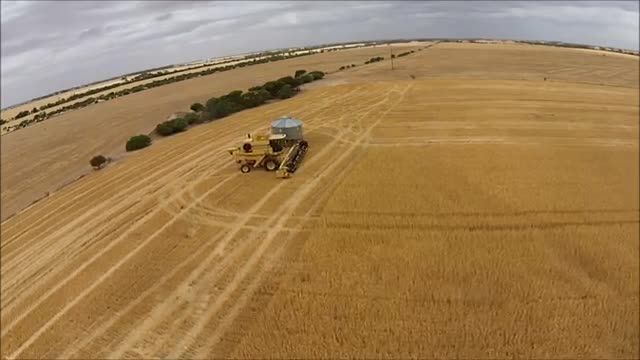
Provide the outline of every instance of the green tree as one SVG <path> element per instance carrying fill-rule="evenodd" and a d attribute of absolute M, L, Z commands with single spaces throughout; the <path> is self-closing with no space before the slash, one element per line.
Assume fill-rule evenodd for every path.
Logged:
<path fill-rule="evenodd" d="M 272 96 L 270 92 L 263 88 L 261 88 L 258 92 L 258 94 L 263 102 L 268 101 L 266 100 L 272 99 Z"/>
<path fill-rule="evenodd" d="M 205 109 L 205 108 L 201 103 L 197 103 L 197 102 L 190 106 L 190 109 L 195 112 L 199 112 Z"/>
<path fill-rule="evenodd" d="M 188 124 L 198 123 L 197 122 L 200 116 L 196 113 L 194 112 L 186 114 L 183 118 L 187 121 Z M 201 108 L 204 109 L 204 106 Z"/>
<path fill-rule="evenodd" d="M 306 72 L 306 70 L 297 70 L 294 75 L 295 78 L 297 78 L 305 74 Z"/>
<path fill-rule="evenodd" d="M 289 98 L 293 96 L 293 92 L 292 87 L 288 84 L 286 84 L 280 88 L 277 94 L 277 97 L 281 99 L 284 99 Z"/>
<path fill-rule="evenodd" d="M 308 75 L 314 76 L 313 77 L 314 80 L 322 79 L 324 76 L 325 75 L 324 72 L 320 71 L 313 71 L 307 74 Z M 352 65 L 350 66 L 354 66 L 356 65 Z"/>
<path fill-rule="evenodd" d="M 127 141 L 126 146 L 126 151 L 133 151 L 144 148 L 150 145 L 151 145 L 151 139 L 149 136 L 145 135 L 137 135 L 132 137 Z"/>
<path fill-rule="evenodd" d="M 266 99 L 263 99 L 261 95 L 258 92 L 254 91 L 249 91 L 251 92 L 243 93 L 241 101 L 242 101 L 242 105 L 246 107 L 246 108 L 250 108 L 258 106 L 262 104 L 263 104 Z"/>
<path fill-rule="evenodd" d="M 15 119 L 18 119 L 26 116 L 29 115 L 29 111 L 27 110 L 26 110 L 19 112 L 15 117 Z"/>
<path fill-rule="evenodd" d="M 206 101 L 205 106 L 208 111 L 211 112 L 214 107 L 219 100 L 218 98 L 214 97 L 212 97 Z"/>
<path fill-rule="evenodd" d="M 270 93 L 272 97 L 277 97 L 277 94 L 281 87 L 282 87 L 287 84 L 279 81 L 270 81 L 266 83 L 265 83 L 263 87 L 265 89 Z"/>
<path fill-rule="evenodd" d="M 306 74 L 300 78 L 303 83 L 308 83 L 313 81 L 314 80 L 314 76 L 310 74 Z"/>
<path fill-rule="evenodd" d="M 180 132 L 185 131 L 189 124 L 187 120 L 183 118 L 176 118 L 171 121 L 171 125 L 173 128 L 174 133 L 176 132 Z"/>
<path fill-rule="evenodd" d="M 290 77 L 292 76 L 286 76 L 288 77 L 284 77 L 277 80 L 277 82 L 282 82 L 282 83 L 290 85 L 293 89 L 294 88 L 300 85 L 303 82 L 299 80 L 301 79 Z"/>
<path fill-rule="evenodd" d="M 174 129 L 170 121 L 166 121 L 157 125 L 155 130 L 159 135 L 164 136 L 168 136 L 174 133 Z"/>

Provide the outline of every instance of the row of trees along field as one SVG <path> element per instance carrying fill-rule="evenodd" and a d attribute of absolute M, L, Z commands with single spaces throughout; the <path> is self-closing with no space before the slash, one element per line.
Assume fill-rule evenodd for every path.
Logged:
<path fill-rule="evenodd" d="M 31 114 L 37 114 L 31 119 L 26 119 L 15 125 L 7 126 L 4 130 L 11 131 L 26 127 L 34 123 L 40 122 L 59 114 L 87 106 L 92 104 L 110 100 L 122 96 L 175 82 L 186 80 L 197 77 L 230 70 L 237 68 L 300 57 L 310 55 L 316 52 L 311 49 L 300 53 L 278 52 L 262 58 L 250 58 L 231 64 L 221 67 L 218 65 L 239 60 L 235 59 L 228 60 L 215 65 L 219 67 L 212 68 L 210 64 L 207 64 L 179 70 L 172 72 L 166 72 L 152 73 L 148 75 L 141 74 L 126 82 L 122 82 L 115 84 L 90 90 L 64 98 L 52 103 L 45 104 L 39 108 L 35 108 L 30 111 L 26 110 L 19 113 L 12 120 L 21 118 Z M 50 112 L 43 111 L 49 108 L 80 98 L 106 91 L 112 88 L 119 87 L 133 82 L 180 72 L 184 72 L 195 69 L 201 67 L 209 67 L 208 69 L 196 72 L 190 72 L 158 80 L 113 92 L 94 97 L 90 97 L 82 101 L 78 102 L 62 107 Z M 4 121 L 1 125 L 8 121 Z"/>
<path fill-rule="evenodd" d="M 376 62 L 383 61 L 385 57 L 374 57 L 364 62 L 365 65 Z M 398 57 L 403 57 L 413 53 L 415 53 L 415 49 L 410 51 L 404 52 L 397 55 L 393 54 L 391 56 L 392 59 Z M 355 64 L 351 64 L 349 65 L 341 66 L 338 70 L 340 71 L 355 67 L 357 66 Z M 423 48 L 420 48 L 416 51 L 420 51 L 431 46 L 432 45 L 429 45 Z"/>
<path fill-rule="evenodd" d="M 208 99 L 205 104 L 195 103 L 190 106 L 191 111 L 179 117 L 160 123 L 156 126 L 155 131 L 158 135 L 166 136 L 185 131 L 192 125 L 203 123 L 222 118 L 242 110 L 259 106 L 271 100 L 286 99 L 295 95 L 299 90 L 299 86 L 323 78 L 325 74 L 321 71 L 315 71 L 297 70 L 293 76 L 288 76 L 253 87 L 246 92 L 239 90 L 232 91 L 225 95 Z M 152 144 L 152 140 L 150 136 L 142 134 L 131 137 L 125 144 L 126 151 L 133 151 L 144 148 Z M 110 159 L 100 154 L 90 160 L 91 166 L 98 170 Z"/>
<path fill-rule="evenodd" d="M 227 94 L 220 97 L 213 97 L 207 100 L 205 104 L 197 103 L 192 104 L 190 108 L 192 111 L 180 117 L 160 123 L 156 127 L 156 133 L 163 136 L 167 136 L 179 132 L 185 131 L 189 125 L 201 123 L 221 118 L 242 110 L 259 106 L 270 100 L 277 99 L 284 99 L 292 97 L 298 90 L 300 85 L 324 78 L 324 73 L 320 71 L 313 71 L 308 73 L 304 70 L 297 70 L 293 76 L 287 76 L 273 81 L 269 81 L 259 86 L 255 86 L 251 88 L 246 92 L 239 90 L 232 91 Z"/>

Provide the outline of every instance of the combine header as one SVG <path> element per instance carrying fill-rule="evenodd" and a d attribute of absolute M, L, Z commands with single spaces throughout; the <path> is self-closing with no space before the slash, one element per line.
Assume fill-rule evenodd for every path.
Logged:
<path fill-rule="evenodd" d="M 236 163 L 241 164 L 240 171 L 244 173 L 248 173 L 254 168 L 263 167 L 268 171 L 276 171 L 277 178 L 287 178 L 296 171 L 303 159 L 308 148 L 308 142 L 302 138 L 302 122 L 298 120 L 287 117 L 282 117 L 272 123 L 270 135 L 256 135 L 248 134 L 242 145 L 237 147 L 228 149 L 228 152 L 233 156 Z"/>

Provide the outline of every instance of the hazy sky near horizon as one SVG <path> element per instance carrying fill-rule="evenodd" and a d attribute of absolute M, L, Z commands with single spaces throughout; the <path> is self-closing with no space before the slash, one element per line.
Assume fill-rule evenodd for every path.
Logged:
<path fill-rule="evenodd" d="M 188 1 L 7 1 L 1 0 L 1 106 L 5 107 L 59 90 L 127 73 L 170 64 L 257 50 L 338 42 L 395 38 L 468 37 L 551 40 L 618 47 L 637 50 L 639 46 L 639 1 L 442 1 L 298 2 L 245 1 L 223 2 Z"/>

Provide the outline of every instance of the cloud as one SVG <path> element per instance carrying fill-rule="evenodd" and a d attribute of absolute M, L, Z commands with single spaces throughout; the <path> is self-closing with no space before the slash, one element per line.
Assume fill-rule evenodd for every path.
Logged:
<path fill-rule="evenodd" d="M 152 67 L 244 52 L 343 41 L 408 37 L 486 37 L 555 40 L 638 49 L 638 1 L 557 1 L 549 2 L 529 1 L 433 1 L 427 2 L 405 1 L 317 1 L 304 2 L 236 1 L 211 2 L 201 1 L 5 1 L 1 1 L 2 107 L 57 90 Z"/>

